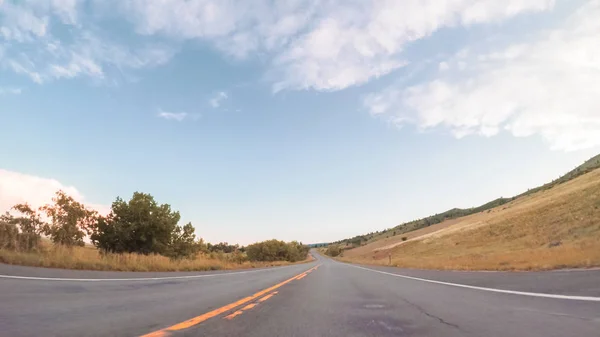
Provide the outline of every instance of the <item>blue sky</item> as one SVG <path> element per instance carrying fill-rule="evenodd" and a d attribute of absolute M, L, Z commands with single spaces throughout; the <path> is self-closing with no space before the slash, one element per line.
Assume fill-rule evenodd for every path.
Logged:
<path fill-rule="evenodd" d="M 272 238 L 310 242 L 330 241 L 385 228 L 455 207 L 472 207 L 500 196 L 513 195 L 557 177 L 600 151 L 600 2 L 592 1 L 511 0 L 393 1 L 246 1 L 172 0 L 166 1 L 0 0 L 0 142 L 0 205 L 4 208 L 21 201 L 43 205 L 59 187 L 103 212 L 117 196 L 128 198 L 135 191 L 151 192 L 159 202 L 169 203 L 195 225 L 198 235 L 210 241 L 250 242 Z"/>

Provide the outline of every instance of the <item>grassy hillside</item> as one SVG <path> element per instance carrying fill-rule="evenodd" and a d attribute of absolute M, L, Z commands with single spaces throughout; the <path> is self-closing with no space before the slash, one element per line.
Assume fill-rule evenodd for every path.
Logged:
<path fill-rule="evenodd" d="M 515 198 L 535 193 L 542 190 L 546 190 L 551 188 L 555 186 L 569 181 L 582 175 L 592 171 L 600 167 L 600 154 L 591 158 L 573 170 L 569 172 L 557 179 L 551 182 L 546 184 L 529 190 L 515 197 Z"/>
<path fill-rule="evenodd" d="M 600 266 L 600 169 L 592 170 L 597 162 L 588 162 L 559 180 L 523 194 L 511 201 L 478 213 L 450 220 L 404 234 L 408 240 L 402 241 L 396 236 L 344 251 L 342 260 L 361 263 L 378 264 L 388 264 L 388 255 L 392 254 L 392 264 L 400 267 L 470 270 L 538 270 L 572 267 L 585 267 Z"/>
<path fill-rule="evenodd" d="M 544 190 L 548 190 L 555 186 L 562 184 L 600 167 L 600 154 L 591 158 L 578 167 L 555 180 L 546 184 L 529 190 L 511 198 L 499 198 L 491 201 L 480 206 L 466 209 L 454 208 L 447 211 L 424 218 L 401 224 L 395 227 L 381 231 L 366 234 L 335 242 L 336 244 L 340 244 L 348 248 L 353 248 L 376 241 L 393 237 L 398 235 L 403 237 L 403 234 L 444 222 L 450 219 L 455 219 L 485 211 L 503 205 L 520 197 L 526 196 Z"/>

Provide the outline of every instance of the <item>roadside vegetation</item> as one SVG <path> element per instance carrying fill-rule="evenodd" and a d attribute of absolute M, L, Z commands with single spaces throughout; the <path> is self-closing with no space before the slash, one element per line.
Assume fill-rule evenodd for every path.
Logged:
<path fill-rule="evenodd" d="M 600 156 L 596 156 L 579 167 L 551 183 L 533 189 L 513 198 L 508 202 L 486 204 L 496 207 L 478 207 L 476 213 L 456 218 L 452 217 L 435 224 L 410 222 L 405 229 L 401 226 L 384 232 L 384 236 L 376 234 L 373 240 L 344 240 L 335 244 L 344 250 L 338 255 L 341 260 L 360 263 L 389 265 L 389 254 L 392 254 L 392 265 L 403 267 L 418 268 L 467 270 L 546 270 L 550 269 L 600 266 L 600 168 Z"/>
<path fill-rule="evenodd" d="M 335 257 L 339 256 L 342 252 L 342 250 L 340 246 L 336 244 L 332 244 L 328 246 L 327 247 L 324 252 L 327 255 L 331 257 Z"/>
<path fill-rule="evenodd" d="M 306 259 L 309 251 L 309 247 L 298 242 L 294 241 L 287 243 L 277 240 L 269 240 L 249 245 L 246 248 L 246 252 L 247 256 L 250 261 L 281 261 L 298 262 Z"/>
<path fill-rule="evenodd" d="M 113 203 L 110 213 L 104 217 L 61 191 L 58 191 L 50 204 L 36 209 L 25 203 L 16 205 L 0 217 L 0 262 L 34 266 L 76 269 L 134 271 L 182 271 L 248 268 L 281 265 L 302 261 L 308 258 L 308 247 L 298 242 L 286 243 L 282 241 L 270 240 L 243 247 L 222 242 L 217 244 L 206 243 L 195 235 L 195 229 L 191 223 L 179 226 L 180 214 L 167 204 L 158 204 L 150 194 L 136 192 L 128 202 L 118 197 Z"/>

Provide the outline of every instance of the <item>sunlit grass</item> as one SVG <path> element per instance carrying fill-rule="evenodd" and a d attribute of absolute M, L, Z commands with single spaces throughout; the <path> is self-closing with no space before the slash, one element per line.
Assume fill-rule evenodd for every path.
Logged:
<path fill-rule="evenodd" d="M 571 181 L 519 199 L 491 210 L 458 219 L 449 227 L 440 226 L 440 230 L 413 237 L 406 242 L 387 250 L 374 250 L 382 244 L 365 245 L 356 252 L 348 251 L 339 259 L 354 262 L 388 265 L 388 254 L 392 253 L 392 265 L 413 268 L 470 270 L 545 270 L 550 269 L 600 266 L 600 170 L 595 170 Z"/>

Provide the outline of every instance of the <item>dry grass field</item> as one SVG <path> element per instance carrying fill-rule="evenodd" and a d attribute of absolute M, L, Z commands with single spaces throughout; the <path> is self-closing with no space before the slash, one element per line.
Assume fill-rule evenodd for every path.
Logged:
<path fill-rule="evenodd" d="M 432 225 L 428 227 L 405 233 L 398 235 L 380 239 L 369 244 L 351 249 L 349 249 L 344 252 L 344 256 L 348 258 L 368 255 L 373 252 L 388 250 L 402 244 L 406 244 L 410 240 L 423 235 L 437 231 L 438 231 L 454 224 L 462 219 L 451 219 L 438 224 Z M 403 237 L 407 239 L 407 241 L 403 241 Z"/>
<path fill-rule="evenodd" d="M 55 246 L 45 241 L 41 252 L 32 253 L 24 252 L 18 252 L 0 249 L 0 262 L 10 264 L 56 268 L 91 270 L 122 271 L 198 271 L 255 268 L 288 265 L 292 263 L 286 261 L 266 262 L 252 262 L 246 261 L 239 263 L 231 254 L 213 254 L 214 256 L 199 254 L 195 260 L 186 259 L 174 260 L 158 255 L 124 254 L 102 254 L 95 248 L 90 246 L 69 248 L 62 246 Z M 305 262 L 309 261 L 313 258 L 310 256 Z"/>
<path fill-rule="evenodd" d="M 395 237 L 371 243 L 361 247 L 345 251 L 340 259 L 351 262 L 388 265 L 388 254 L 392 253 L 392 265 L 413 268 L 468 270 L 542 270 L 573 267 L 587 267 L 600 266 L 600 168 L 570 181 L 530 195 L 523 196 L 511 202 L 487 211 L 447 221 L 419 230 L 403 234 L 409 240 L 401 242 L 401 238 Z"/>

